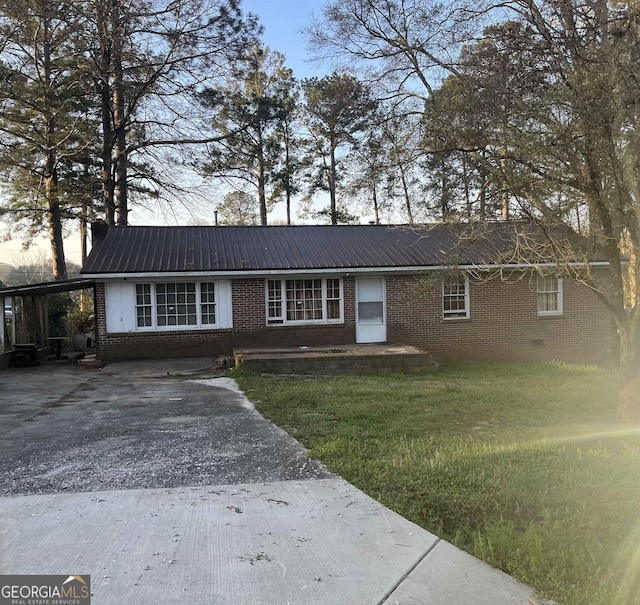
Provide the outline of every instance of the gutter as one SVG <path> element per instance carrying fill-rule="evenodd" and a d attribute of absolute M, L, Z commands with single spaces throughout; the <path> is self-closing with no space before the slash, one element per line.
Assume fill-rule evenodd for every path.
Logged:
<path fill-rule="evenodd" d="M 479 265 L 472 264 L 462 265 L 456 265 L 385 267 L 367 267 L 345 268 L 335 267 L 319 269 L 307 269 L 303 268 L 285 269 L 230 271 L 168 271 L 164 272 L 152 271 L 148 272 L 110 273 L 92 273 L 82 274 L 88 279 L 104 280 L 109 279 L 140 279 L 178 277 L 214 277 L 219 278 L 230 277 L 300 275 L 323 275 L 328 273 L 346 276 L 357 274 L 380 274 L 409 273 L 435 271 L 442 271 L 454 269 L 463 271 L 509 269 L 531 269 L 557 267 L 558 263 L 542 263 L 528 264 L 519 263 L 513 264 L 491 265 L 487 264 Z M 583 262 L 567 263 L 569 267 L 596 266 L 607 267 L 611 263 L 604 261 L 596 261 L 588 263 Z"/>

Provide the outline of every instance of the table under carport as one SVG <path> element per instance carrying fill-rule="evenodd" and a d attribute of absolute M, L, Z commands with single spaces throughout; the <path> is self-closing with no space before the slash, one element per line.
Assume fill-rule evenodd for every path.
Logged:
<path fill-rule="evenodd" d="M 0 289 L 0 298 L 3 302 L 0 306 L 0 356 L 9 355 L 9 362 L 15 360 L 21 365 L 33 365 L 37 352 L 51 346 L 53 338 L 61 338 L 50 335 L 48 316 L 48 296 L 59 293 L 95 288 L 95 281 L 91 279 L 78 278 L 73 279 L 16 286 Z M 60 356 L 60 347 L 56 344 L 56 353 Z M 19 306 L 22 310 L 19 317 L 17 312 Z M 10 316 L 11 322 L 7 321 Z"/>

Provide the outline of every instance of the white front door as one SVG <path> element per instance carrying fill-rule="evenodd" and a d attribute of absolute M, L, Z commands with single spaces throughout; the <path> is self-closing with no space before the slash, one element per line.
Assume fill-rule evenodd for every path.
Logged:
<path fill-rule="evenodd" d="M 357 278 L 356 283 L 356 343 L 371 343 L 386 342 L 386 312 L 385 289 L 385 278 Z"/>

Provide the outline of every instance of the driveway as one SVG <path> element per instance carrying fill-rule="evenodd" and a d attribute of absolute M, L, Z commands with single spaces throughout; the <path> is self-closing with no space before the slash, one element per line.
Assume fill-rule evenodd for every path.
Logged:
<path fill-rule="evenodd" d="M 231 484 L 310 479 L 330 476 L 320 464 L 307 458 L 299 444 L 284 432 L 262 418 L 229 379 L 176 377 L 148 378 L 118 372 L 116 367 L 112 373 L 84 370 L 51 372 L 49 368 L 23 369 L 1 373 L 0 406 L 7 411 L 0 414 L 0 436 L 3 445 L 0 455 L 0 495 L 74 492 L 103 490 Z M 14 399 L 14 392 L 28 387 L 19 404 Z M 19 415 L 20 408 L 28 414 Z"/>
<path fill-rule="evenodd" d="M 212 378 L 203 359 L 113 364 L 100 371 L 61 366 L 0 371 L 0 572 L 26 574 L 91 574 L 94 603 L 185 604 L 376 604 L 391 603 L 476 604 L 541 603 L 530 590 L 388 510 L 305 455 L 303 448 L 290 436 L 263 418 L 229 378 Z"/>

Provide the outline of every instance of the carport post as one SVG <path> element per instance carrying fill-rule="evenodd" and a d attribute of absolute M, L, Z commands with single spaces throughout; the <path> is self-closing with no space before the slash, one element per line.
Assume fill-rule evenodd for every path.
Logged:
<path fill-rule="evenodd" d="M 38 320 L 36 314 L 36 310 L 35 301 L 33 296 L 25 296 L 23 299 L 23 325 L 24 329 L 23 338 L 25 343 L 37 342 L 37 338 Z M 27 321 L 28 318 L 31 321 Z"/>
<path fill-rule="evenodd" d="M 11 296 L 12 304 L 12 310 L 11 333 L 11 347 L 16 343 L 16 310 L 15 297 Z"/>
<path fill-rule="evenodd" d="M 43 330 L 44 328 L 43 336 L 44 340 L 43 347 L 45 346 L 50 335 L 49 328 L 49 295 L 44 295 L 42 298 L 44 309 L 44 319 Z"/>
<path fill-rule="evenodd" d="M 22 309 L 21 318 L 21 328 L 19 336 L 21 344 L 28 341 L 27 330 L 26 325 L 27 305 L 28 301 L 27 296 L 23 295 L 20 297 L 21 301 L 21 311 Z"/>
<path fill-rule="evenodd" d="M 39 329 L 40 344 L 39 342 L 40 348 L 44 348 L 46 344 L 47 339 L 47 335 L 45 331 L 45 325 L 43 309 L 43 301 L 46 296 L 38 296 L 37 301 L 39 317 L 40 331 Z"/>
<path fill-rule="evenodd" d="M 0 352 L 4 353 L 6 349 L 5 346 L 5 335 L 6 327 L 5 306 L 6 298 L 2 295 L 2 308 L 0 311 Z"/>

